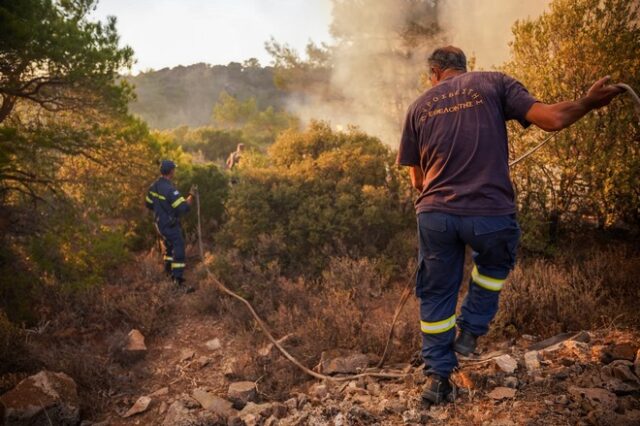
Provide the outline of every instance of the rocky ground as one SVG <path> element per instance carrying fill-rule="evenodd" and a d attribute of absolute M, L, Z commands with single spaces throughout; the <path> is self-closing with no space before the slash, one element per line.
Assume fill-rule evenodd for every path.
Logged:
<path fill-rule="evenodd" d="M 525 335 L 516 340 L 494 343 L 482 342 L 479 356 L 461 360 L 460 369 L 453 378 L 457 388 L 456 400 L 448 405 L 426 408 L 421 405 L 420 392 L 425 381 L 421 366 L 406 364 L 390 366 L 386 371 L 404 374 L 400 380 L 376 380 L 369 377 L 345 382 L 320 382 L 312 379 L 288 391 L 286 399 L 276 400 L 261 390 L 261 378 L 250 381 L 245 373 L 256 360 L 263 365 L 285 361 L 272 346 L 263 347 L 251 356 L 230 330 L 204 316 L 176 315 L 174 326 L 164 334 L 147 339 L 133 329 L 116 355 L 117 361 L 130 366 L 121 380 L 129 382 L 130 393 L 106 393 L 107 408 L 90 420 L 80 412 L 77 387 L 72 378 L 62 373 L 44 371 L 28 378 L 0 397 L 0 414 L 8 425 L 26 424 L 139 425 L 193 426 L 198 425 L 396 425 L 409 424 L 458 425 L 640 425 L 640 337 L 633 331 L 604 330 L 570 333 L 545 340 Z M 323 355 L 321 368 L 325 374 L 365 371 L 374 360 L 370 356 L 344 351 L 334 351 Z M 181 296 L 186 307 L 195 294 Z M 287 335 L 282 344 L 294 344 L 295 339 Z"/>

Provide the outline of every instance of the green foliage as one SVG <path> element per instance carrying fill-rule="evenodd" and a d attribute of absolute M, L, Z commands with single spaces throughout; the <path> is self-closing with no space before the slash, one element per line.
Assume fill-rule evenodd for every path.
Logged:
<path fill-rule="evenodd" d="M 298 126 L 298 121 L 296 117 L 284 111 L 277 111 L 271 106 L 261 110 L 259 108 L 255 98 L 250 98 L 244 101 L 238 99 L 230 95 L 226 92 L 223 92 L 213 110 L 213 123 L 217 126 L 228 129 L 237 129 L 241 130 L 244 138 L 260 146 L 265 146 L 274 142 L 279 133 L 286 129 Z"/>
<path fill-rule="evenodd" d="M 634 113 L 631 102 L 623 96 L 613 101 L 609 107 L 591 113 L 573 126 L 559 134 L 553 141 L 525 163 L 514 168 L 512 175 L 518 194 L 519 211 L 530 223 L 549 224 L 553 235 L 558 221 L 565 224 L 591 222 L 603 227 L 625 224 L 638 228 L 640 224 L 640 152 L 638 120 Z M 636 88 L 640 87 L 640 28 L 638 24 L 638 3 L 624 0 L 555 0 L 550 6 L 549 12 L 532 21 L 517 22 L 513 29 L 512 60 L 505 65 L 505 71 L 522 81 L 535 96 L 548 103 L 577 98 L 583 95 L 593 82 L 605 75 L 611 75 L 613 82 L 625 82 Z M 545 136 L 539 132 L 523 132 L 511 128 L 511 138 L 514 158 L 530 148 Z M 532 230 L 545 238 L 546 230 Z M 547 238 L 533 243 L 539 247 Z"/>
<path fill-rule="evenodd" d="M 177 174 L 177 184 L 179 188 L 183 193 L 187 193 L 191 185 L 197 184 L 201 206 L 201 214 L 203 237 L 207 239 L 209 235 L 218 229 L 221 225 L 224 217 L 225 209 L 225 205 L 228 195 L 228 183 L 226 175 L 222 173 L 219 167 L 211 164 L 193 164 L 188 166 L 180 167 Z M 194 203 L 190 212 L 183 221 L 183 229 L 189 234 L 195 235 L 197 222 L 196 207 Z"/>
<path fill-rule="evenodd" d="M 0 278 L 0 303 L 11 319 L 35 321 L 46 289 L 54 289 L 53 294 L 65 294 L 69 290 L 87 289 L 103 282 L 106 276 L 128 258 L 131 248 L 143 246 L 145 239 L 142 197 L 148 183 L 156 173 L 156 162 L 164 153 L 178 148 L 150 134 L 145 124 L 127 115 L 126 107 L 130 97 L 128 85 L 116 82 L 118 70 L 131 64 L 132 52 L 128 47 L 120 48 L 114 18 L 105 24 L 91 21 L 88 15 L 95 6 L 95 0 L 62 1 L 26 0 L 25 2 L 0 2 L 0 90 L 0 209 L 4 212 L 0 221 L 0 257 L 8 259 L 2 266 Z"/>
<path fill-rule="evenodd" d="M 96 0 L 83 0 L 54 2 L 49 0 L 24 0 L 20 1 L 5 1 L 0 4 L 0 92 L 2 99 L 0 110 L 0 122 L 7 118 L 19 100 L 26 100 L 50 111 L 70 110 L 85 107 L 107 107 L 125 111 L 128 98 L 128 86 L 115 84 L 115 78 L 120 68 L 131 66 L 133 51 L 128 47 L 118 48 L 119 39 L 115 26 L 115 18 L 111 18 L 105 23 L 88 21 L 87 17 L 91 10 L 95 8 Z"/>
<path fill-rule="evenodd" d="M 184 126 L 172 130 L 159 133 L 166 140 L 179 147 L 194 158 L 194 162 L 200 160 L 207 162 L 213 162 L 221 166 L 224 165 L 226 159 L 230 153 L 236 150 L 238 144 L 243 143 L 247 147 L 253 146 L 245 139 L 241 130 L 228 130 L 211 127 L 204 127 L 192 129 Z"/>
<path fill-rule="evenodd" d="M 375 256 L 381 255 L 398 232 L 414 226 L 413 211 L 406 208 L 410 203 L 404 177 L 399 176 L 400 171 L 395 167 L 393 153 L 378 140 L 354 129 L 347 133 L 334 132 L 324 123 L 313 123 L 307 131 L 301 132 L 291 130 L 281 135 L 275 144 L 270 147 L 266 159 L 254 153 L 241 163 L 238 173 L 238 183 L 234 186 L 227 204 L 228 220 L 221 233 L 220 240 L 225 246 L 238 248 L 244 254 L 256 256 L 262 262 L 278 261 L 288 273 L 311 273 L 321 271 L 330 255 Z"/>
<path fill-rule="evenodd" d="M 29 251 L 32 257 L 33 264 L 37 269 L 38 275 L 53 284 L 58 285 L 65 291 L 87 289 L 102 283 L 103 277 L 119 266 L 130 257 L 127 248 L 127 235 L 123 226 L 108 226 L 79 222 L 74 214 L 69 214 L 57 219 L 59 223 L 49 223 L 49 228 L 44 234 L 31 237 Z"/>
<path fill-rule="evenodd" d="M 257 60 L 247 60 L 242 64 L 234 63 L 213 66 L 202 63 L 146 72 L 127 77 L 126 81 L 134 85 L 137 98 L 130 106 L 132 112 L 138 115 L 156 129 L 169 129 L 185 125 L 195 127 L 210 125 L 212 109 L 223 92 L 229 93 L 234 97 L 244 100 L 255 97 L 258 108 L 262 110 L 272 105 L 276 110 L 284 105 L 284 94 L 275 85 L 273 79 L 273 69 L 269 67 L 261 67 Z"/>

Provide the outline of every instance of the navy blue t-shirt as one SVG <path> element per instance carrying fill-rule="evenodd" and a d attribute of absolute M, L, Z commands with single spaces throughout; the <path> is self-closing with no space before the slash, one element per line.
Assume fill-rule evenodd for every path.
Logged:
<path fill-rule="evenodd" d="M 515 213 L 514 194 L 509 173 L 506 121 L 516 119 L 524 127 L 528 126 L 525 116 L 536 100 L 520 82 L 504 74 L 497 72 L 467 72 L 444 80 L 420 96 L 409 108 L 404 126 L 397 160 L 398 164 L 406 166 L 420 166 L 425 177 L 424 188 L 416 202 L 417 213 L 434 211 L 462 215 L 502 215 Z"/>

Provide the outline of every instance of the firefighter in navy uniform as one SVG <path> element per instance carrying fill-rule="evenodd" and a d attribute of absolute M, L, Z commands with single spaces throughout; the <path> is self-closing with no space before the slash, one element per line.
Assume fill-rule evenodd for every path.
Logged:
<path fill-rule="evenodd" d="M 176 164 L 170 160 L 162 160 L 160 168 L 161 176 L 150 186 L 145 199 L 146 208 L 154 212 L 156 228 L 162 237 L 165 249 L 164 258 L 166 273 L 171 276 L 174 283 L 177 287 L 187 292 L 193 292 L 193 287 L 186 285 L 183 277 L 185 265 L 185 245 L 179 218 L 188 212 L 193 201 L 194 186 L 186 198 L 182 196 L 172 183 L 175 174 Z"/>

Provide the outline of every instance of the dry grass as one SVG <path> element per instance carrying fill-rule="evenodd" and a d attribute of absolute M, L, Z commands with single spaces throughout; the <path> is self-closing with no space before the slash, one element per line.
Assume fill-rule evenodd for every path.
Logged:
<path fill-rule="evenodd" d="M 588 329 L 611 325 L 640 327 L 640 315 L 637 310 L 637 304 L 640 297 L 640 254 L 630 246 L 620 245 L 604 249 L 592 249 L 577 255 L 565 254 L 553 260 L 537 259 L 525 259 L 518 264 L 501 296 L 501 307 L 496 320 L 497 328 L 513 327 L 520 334 L 528 333 L 546 336 L 565 331 Z"/>
<path fill-rule="evenodd" d="M 32 373 L 42 369 L 66 372 L 77 382 L 83 410 L 92 412 L 107 402 L 105 395 L 127 391 L 130 384 L 127 366 L 119 365 L 112 357 L 113 343 L 119 341 L 131 328 L 137 328 L 148 338 L 164 329 L 169 323 L 175 300 L 170 284 L 163 276 L 157 258 L 157 254 L 150 253 L 138 258 L 136 262 L 115 273 L 108 283 L 100 287 L 74 294 L 59 292 L 55 288 L 45 289 L 39 307 L 42 316 L 41 327 L 20 332 L 17 339 L 22 350 L 16 359 L 21 362 L 23 372 Z"/>
<path fill-rule="evenodd" d="M 225 283 L 249 299 L 278 336 L 293 334 L 298 337 L 296 344 L 289 346 L 290 351 L 308 366 L 316 365 L 322 351 L 334 348 L 345 348 L 381 355 L 395 308 L 406 282 L 391 280 L 376 261 L 368 259 L 333 258 L 321 277 L 311 281 L 284 279 L 275 264 L 264 265 L 228 253 L 209 260 Z M 502 295 L 500 309 L 492 327 L 490 338 L 501 339 L 519 334 L 534 334 L 547 337 L 564 331 L 596 328 L 604 326 L 640 326 L 636 305 L 640 292 L 640 253 L 631 246 L 619 245 L 614 247 L 566 252 L 553 259 L 523 258 L 515 269 Z M 228 328 L 245 337 L 247 350 L 252 353 L 266 342 L 246 310 L 211 287 L 203 292 L 193 308 L 200 312 L 221 317 Z M 394 337 L 390 361 L 407 362 L 420 347 L 420 336 L 417 328 L 418 308 L 416 299 L 411 297 L 401 316 Z M 277 361 L 258 368 L 264 391 L 275 395 L 306 379 L 286 362 Z M 464 291 L 458 300 L 463 301 Z"/>

